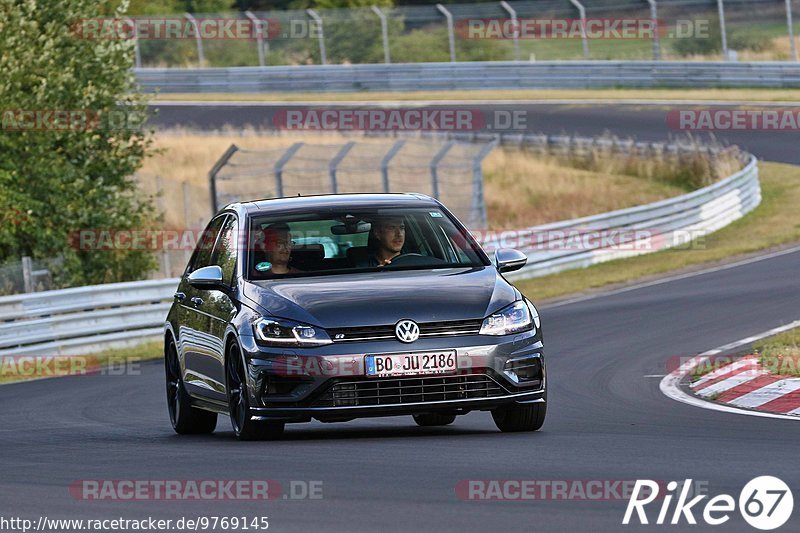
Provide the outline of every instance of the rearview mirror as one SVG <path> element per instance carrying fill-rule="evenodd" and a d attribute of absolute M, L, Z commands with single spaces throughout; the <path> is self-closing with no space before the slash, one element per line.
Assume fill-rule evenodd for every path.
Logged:
<path fill-rule="evenodd" d="M 330 230 L 333 235 L 347 235 L 370 232 L 371 226 L 370 222 L 359 221 L 351 223 L 348 222 L 331 226 Z"/>
<path fill-rule="evenodd" d="M 193 287 L 200 289 L 208 289 L 206 290 L 222 288 L 223 273 L 221 267 L 216 265 L 213 265 L 200 268 L 190 273 L 188 279 L 189 284 Z"/>
<path fill-rule="evenodd" d="M 524 266 L 527 262 L 527 256 L 523 253 L 514 249 L 505 248 L 496 250 L 495 255 L 495 259 L 497 270 L 500 272 L 509 272 L 518 270 Z"/>

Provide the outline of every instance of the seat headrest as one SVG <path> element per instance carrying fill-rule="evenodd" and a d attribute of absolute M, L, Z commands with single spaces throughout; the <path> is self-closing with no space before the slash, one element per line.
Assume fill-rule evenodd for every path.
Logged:
<path fill-rule="evenodd" d="M 305 244 L 303 245 L 297 245 L 292 248 L 291 259 L 290 263 L 302 269 L 317 266 L 324 259 L 325 253 L 324 248 L 322 244 Z"/>

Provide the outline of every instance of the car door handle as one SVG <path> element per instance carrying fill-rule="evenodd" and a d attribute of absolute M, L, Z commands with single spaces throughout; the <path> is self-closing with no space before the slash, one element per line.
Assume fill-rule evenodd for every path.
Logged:
<path fill-rule="evenodd" d="M 190 299 L 190 302 L 196 307 L 203 305 L 204 301 L 202 298 L 198 297 L 194 297 Z"/>
<path fill-rule="evenodd" d="M 186 297 L 185 293 L 181 292 L 176 292 L 174 295 L 174 299 L 178 300 L 176 301 L 182 302 L 185 298 Z"/>

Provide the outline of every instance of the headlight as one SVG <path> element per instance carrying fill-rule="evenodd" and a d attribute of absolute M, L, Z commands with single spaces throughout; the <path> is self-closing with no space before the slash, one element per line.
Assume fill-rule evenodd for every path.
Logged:
<path fill-rule="evenodd" d="M 254 328 L 256 339 L 262 343 L 275 345 L 288 346 L 315 346 L 331 344 L 332 341 L 324 329 L 283 319 L 261 318 L 254 323 Z"/>
<path fill-rule="evenodd" d="M 537 310 L 533 303 L 528 300 L 526 300 L 528 306 L 531 313 L 535 328 L 537 329 L 540 328 L 540 318 Z"/>
<path fill-rule="evenodd" d="M 500 311 L 484 319 L 480 330 L 480 334 L 487 335 L 505 335 L 528 330 L 534 329 L 532 314 L 530 309 L 524 300 L 520 300 L 504 308 Z"/>

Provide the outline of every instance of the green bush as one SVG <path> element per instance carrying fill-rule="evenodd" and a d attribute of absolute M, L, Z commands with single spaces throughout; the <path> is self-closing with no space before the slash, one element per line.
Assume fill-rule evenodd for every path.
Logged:
<path fill-rule="evenodd" d="M 150 150 L 152 135 L 144 131 L 140 122 L 146 111 L 144 99 L 134 91 L 132 41 L 78 38 L 72 26 L 81 19 L 97 16 L 109 4 L 92 0 L 67 0 L 62 2 L 0 2 L 0 101 L 4 107 L 0 141 L 0 263 L 26 255 L 45 262 L 59 256 L 63 262 L 60 270 L 53 274 L 57 286 L 79 285 L 139 279 L 155 266 L 154 257 L 145 250 L 81 250 L 72 239 L 78 230 L 129 230 L 140 228 L 156 219 L 150 200 L 137 197 L 137 187 L 130 177 L 139 167 Z M 21 112 L 44 113 L 55 110 L 79 111 L 99 115 L 100 123 L 95 127 L 57 128 L 39 125 L 20 125 Z M 128 123 L 107 123 L 111 113 L 134 120 Z"/>

